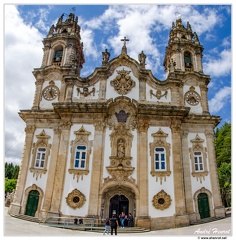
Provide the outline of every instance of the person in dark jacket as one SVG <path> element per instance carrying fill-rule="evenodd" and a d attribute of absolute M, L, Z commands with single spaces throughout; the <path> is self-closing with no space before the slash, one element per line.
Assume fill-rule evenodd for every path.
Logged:
<path fill-rule="evenodd" d="M 113 231 L 115 231 L 115 235 L 117 235 L 117 232 L 118 220 L 116 216 L 117 215 L 113 215 L 111 219 L 110 217 L 111 234 L 112 235 L 113 235 Z"/>
<path fill-rule="evenodd" d="M 133 227 L 133 215 L 132 217 L 131 213 L 129 213 L 128 220 L 128 227 Z"/>

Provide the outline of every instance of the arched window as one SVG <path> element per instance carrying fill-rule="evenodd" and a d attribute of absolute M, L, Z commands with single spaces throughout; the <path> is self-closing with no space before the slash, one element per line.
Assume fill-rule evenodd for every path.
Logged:
<path fill-rule="evenodd" d="M 57 52 L 56 50 L 53 61 L 56 62 L 61 62 L 62 56 L 63 51 L 62 50 L 58 50 Z"/>
<path fill-rule="evenodd" d="M 185 52 L 184 53 L 184 60 L 185 68 L 190 69 L 192 68 L 191 53 L 187 51 Z"/>
<path fill-rule="evenodd" d="M 60 46 L 61 47 L 57 47 L 55 50 L 55 53 L 53 58 L 53 62 L 57 63 L 62 61 L 63 52 L 63 48 Z"/>

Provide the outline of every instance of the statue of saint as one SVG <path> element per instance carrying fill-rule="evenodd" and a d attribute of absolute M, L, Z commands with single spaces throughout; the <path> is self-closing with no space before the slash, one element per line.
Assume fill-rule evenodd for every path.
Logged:
<path fill-rule="evenodd" d="M 117 153 L 118 158 L 121 158 L 125 156 L 125 147 L 124 142 L 121 138 L 118 142 Z"/>

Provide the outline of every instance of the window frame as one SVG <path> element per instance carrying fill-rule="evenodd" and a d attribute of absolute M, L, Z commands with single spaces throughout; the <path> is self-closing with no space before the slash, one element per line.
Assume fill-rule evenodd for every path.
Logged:
<path fill-rule="evenodd" d="M 207 149 L 203 144 L 205 140 L 200 138 L 198 134 L 197 133 L 195 139 L 191 139 L 190 142 L 192 143 L 192 147 L 189 148 L 190 158 L 191 163 L 192 167 L 192 175 L 194 178 L 195 176 L 198 182 L 199 179 L 201 184 L 202 182 L 208 174 L 207 165 Z M 199 170 L 195 168 L 195 157 L 194 153 L 196 153 L 197 152 L 201 152 L 203 170 Z"/>
<path fill-rule="evenodd" d="M 154 150 L 154 167 L 155 171 L 166 171 L 166 151 L 164 147 L 155 147 Z M 158 151 L 155 149 L 163 149 L 163 151 Z M 158 156 L 158 159 L 156 159 L 156 156 Z M 164 167 L 162 166 L 163 164 L 164 162 Z M 159 165 L 157 169 L 157 164 Z M 164 155 L 164 159 L 162 159 L 163 157 Z"/>
<path fill-rule="evenodd" d="M 79 169 L 83 170 L 86 169 L 86 160 L 87 150 L 87 146 L 85 145 L 77 145 L 75 149 L 74 162 L 74 169 Z M 85 150 L 81 149 L 79 151 L 78 147 L 85 147 Z M 78 167 L 76 167 L 76 162 L 78 162 Z M 79 157 L 77 157 L 77 155 L 79 152 Z M 83 167 L 81 166 L 82 164 L 83 162 Z M 82 156 L 85 155 L 84 157 Z"/>
<path fill-rule="evenodd" d="M 41 133 L 37 135 L 36 136 L 37 140 L 34 144 L 33 142 L 32 155 L 32 159 L 31 163 L 30 172 L 34 173 L 33 177 L 34 176 L 36 176 L 36 181 L 38 178 L 39 175 L 40 177 L 47 172 L 47 168 L 49 156 L 50 154 L 51 144 L 49 144 L 49 140 L 51 137 L 45 133 L 45 132 L 44 128 Z M 38 155 L 40 147 L 41 148 L 45 148 L 45 153 L 43 161 L 41 161 L 41 156 L 38 160 Z M 39 165 L 38 166 L 36 165 L 37 161 L 39 161 Z M 43 166 L 42 167 L 40 166 L 42 162 L 44 162 Z"/>
<path fill-rule="evenodd" d="M 154 177 L 156 177 L 156 181 L 160 180 L 160 183 L 161 185 L 163 180 L 166 181 L 166 177 L 171 175 L 170 166 L 170 152 L 171 146 L 167 141 L 168 134 L 164 133 L 160 127 L 159 130 L 155 133 L 151 134 L 152 138 L 153 136 L 153 141 L 150 145 L 151 166 L 151 170 L 150 174 Z M 165 150 L 165 169 L 156 170 L 155 167 L 155 149 L 158 148 L 164 148 Z"/>
<path fill-rule="evenodd" d="M 72 140 L 71 143 L 71 150 L 70 167 L 67 171 L 71 174 L 73 174 L 73 178 L 77 177 L 76 178 L 78 183 L 80 177 L 82 181 L 83 180 L 83 176 L 88 174 L 89 172 L 89 162 L 91 153 L 92 141 L 89 141 L 89 136 L 91 133 L 85 130 L 83 126 L 77 131 L 74 131 L 75 136 L 75 140 Z M 84 146 L 86 147 L 85 162 L 85 167 L 83 168 L 75 168 L 76 154 L 76 148 L 79 146 Z"/>

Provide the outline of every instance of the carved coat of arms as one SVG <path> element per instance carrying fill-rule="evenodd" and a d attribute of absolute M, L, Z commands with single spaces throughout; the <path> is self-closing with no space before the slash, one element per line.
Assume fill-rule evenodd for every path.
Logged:
<path fill-rule="evenodd" d="M 125 95 L 131 91 L 134 86 L 135 88 L 135 81 L 130 78 L 132 77 L 128 74 L 132 71 L 128 71 L 123 69 L 124 70 L 117 70 L 118 75 L 117 75 L 115 79 L 111 81 L 111 86 L 115 87 L 114 88 L 119 94 L 124 95 Z"/>

